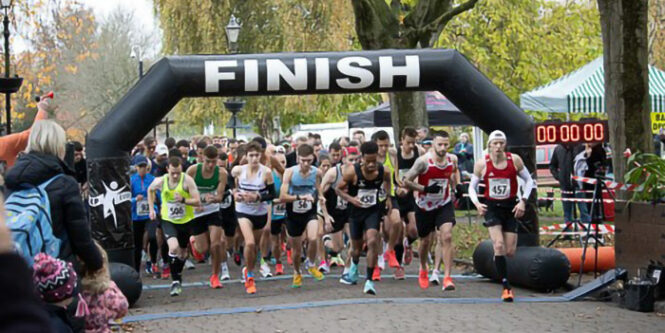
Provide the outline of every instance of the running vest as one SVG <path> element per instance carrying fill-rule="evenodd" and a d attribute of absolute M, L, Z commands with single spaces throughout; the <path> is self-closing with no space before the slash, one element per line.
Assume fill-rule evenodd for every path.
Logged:
<path fill-rule="evenodd" d="M 399 179 L 401 180 L 411 168 L 419 156 L 419 152 L 417 147 L 413 149 L 413 157 L 408 159 L 402 158 L 402 150 L 398 146 L 397 151 L 397 156 Z"/>
<path fill-rule="evenodd" d="M 249 165 L 242 165 L 241 173 L 238 179 L 238 190 L 246 192 L 261 192 L 266 190 L 266 185 L 263 178 L 264 172 L 270 172 L 268 168 L 262 165 L 259 165 L 259 169 L 254 179 L 248 179 L 248 173 Z M 269 203 L 261 201 L 249 203 L 245 202 L 236 202 L 236 212 L 256 216 L 267 215 L 268 211 Z"/>
<path fill-rule="evenodd" d="M 359 163 L 354 165 L 354 169 L 357 177 L 357 184 L 349 184 L 349 195 L 357 197 L 364 207 L 360 208 L 353 206 L 353 209 L 357 210 L 359 209 L 376 208 L 380 207 L 376 204 L 379 202 L 379 190 L 383 188 L 384 176 L 384 170 L 383 165 L 379 164 L 378 167 L 378 174 L 375 179 L 369 180 L 363 176 L 360 164 Z"/>
<path fill-rule="evenodd" d="M 208 179 L 203 177 L 203 164 L 197 164 L 195 177 L 194 179 L 198 190 L 203 200 L 204 194 L 216 194 L 217 188 L 219 184 L 219 167 L 215 166 L 212 177 Z M 195 217 L 205 216 L 217 212 L 220 207 L 219 203 L 202 203 L 203 210 L 199 211 L 195 210 Z"/>
<path fill-rule="evenodd" d="M 280 220 L 286 217 L 286 203 L 272 203 L 272 220 Z M 282 183 L 282 179 L 277 172 L 273 170 L 272 172 L 274 183 L 275 192 L 278 199 Z"/>
<path fill-rule="evenodd" d="M 183 186 L 185 174 L 181 173 L 178 183 L 175 189 L 170 189 L 168 183 L 168 175 L 163 176 L 163 185 L 161 191 L 161 198 L 162 204 L 160 213 L 162 219 L 175 224 L 183 224 L 191 221 L 194 217 L 194 207 L 183 203 L 174 201 L 174 197 L 175 193 L 179 193 L 183 198 L 187 199 L 192 198 L 190 194 L 184 190 Z"/>
<path fill-rule="evenodd" d="M 391 160 L 389 152 L 386 152 L 386 156 L 383 165 L 385 170 L 386 168 L 387 172 L 389 172 L 391 176 L 390 179 L 390 195 L 394 197 L 395 196 L 394 187 L 395 189 L 394 182 L 394 167 Z M 385 201 L 387 197 L 385 191 L 382 186 L 379 192 L 379 201 L 381 202 Z"/>
<path fill-rule="evenodd" d="M 348 208 L 348 202 L 340 197 L 336 195 L 335 189 L 338 185 L 342 178 L 341 164 L 335 165 L 336 175 L 335 181 L 331 185 L 327 191 L 323 194 L 326 201 L 326 208 L 329 213 L 338 212 L 338 213 L 343 212 Z"/>
<path fill-rule="evenodd" d="M 297 200 L 286 204 L 288 213 L 303 214 L 309 213 L 316 209 L 317 197 L 316 181 L 318 168 L 311 166 L 309 172 L 304 178 L 300 171 L 301 170 L 300 165 L 297 165 L 292 168 L 292 174 L 289 186 L 289 194 L 294 195 L 299 195 L 301 196 L 309 194 L 313 196 L 314 202 L 303 200 Z"/>
<path fill-rule="evenodd" d="M 486 167 L 485 174 L 483 178 L 483 181 L 485 185 L 485 196 L 488 200 L 497 201 L 516 201 L 518 185 L 517 178 L 517 173 L 511 153 L 505 152 L 507 163 L 505 169 L 497 169 L 492 162 L 489 154 L 485 155 Z"/>
<path fill-rule="evenodd" d="M 443 206 L 451 201 L 449 183 L 452 175 L 454 174 L 454 166 L 449 155 L 447 153 L 445 160 L 446 164 L 442 166 L 437 165 L 431 153 L 426 154 L 428 165 L 426 171 L 418 176 L 418 183 L 423 186 L 426 187 L 430 185 L 437 184 L 441 186 L 441 190 L 437 193 L 428 193 L 418 192 L 416 202 L 418 207 L 426 211 L 430 211 Z"/>

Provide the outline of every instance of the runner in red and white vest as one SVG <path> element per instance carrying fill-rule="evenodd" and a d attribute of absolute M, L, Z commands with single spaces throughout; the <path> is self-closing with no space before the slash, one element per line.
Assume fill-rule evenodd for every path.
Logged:
<path fill-rule="evenodd" d="M 439 239 L 443 254 L 444 268 L 443 290 L 454 290 L 455 286 L 451 277 L 451 270 L 453 263 L 452 229 L 456 222 L 455 220 L 454 207 L 451 199 L 450 188 L 454 188 L 459 180 L 459 174 L 456 155 L 446 153 L 450 146 L 449 134 L 443 131 L 433 135 L 432 147 L 429 152 L 419 157 L 404 177 L 402 181 L 406 187 L 416 192 L 416 224 L 420 240 L 419 253 L 424 254 L 429 252 L 431 237 L 429 237 L 432 232 L 439 231 Z M 427 255 L 420 255 L 420 265 L 419 284 L 421 288 L 426 289 L 432 279 L 428 279 Z M 433 271 L 432 276 L 436 275 L 436 280 L 431 282 L 438 284 L 438 272 L 436 266 Z M 419 181 L 414 181 L 417 176 Z"/>
<path fill-rule="evenodd" d="M 488 148 L 489 152 L 484 159 L 476 162 L 469 189 L 469 196 L 476 207 L 480 215 L 485 217 L 484 225 L 488 228 L 494 247 L 495 261 L 496 268 L 503 285 L 502 300 L 508 302 L 512 302 L 514 297 L 507 276 L 506 256 L 512 257 L 516 249 L 518 224 L 517 220 L 524 215 L 526 202 L 534 186 L 534 182 L 524 164 L 520 156 L 506 152 L 506 137 L 503 132 L 496 130 L 491 133 L 488 140 Z M 477 193 L 477 187 L 481 180 L 485 186 L 485 204 L 480 203 Z M 518 186 L 517 177 L 522 178 L 525 182 L 523 194 L 518 201 Z"/>

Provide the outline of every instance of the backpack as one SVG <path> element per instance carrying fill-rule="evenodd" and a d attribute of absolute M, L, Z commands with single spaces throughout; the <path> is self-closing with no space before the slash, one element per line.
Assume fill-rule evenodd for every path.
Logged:
<path fill-rule="evenodd" d="M 5 202 L 6 216 L 6 222 L 11 231 L 12 236 L 17 252 L 32 266 L 34 260 L 33 257 L 39 253 L 46 253 L 52 257 L 57 258 L 59 254 L 61 241 L 53 234 L 49 199 L 45 189 L 50 183 L 63 175 L 61 174 L 55 176 L 38 186 L 28 185 L 23 185 L 22 189 L 14 192 L 9 196 Z"/>

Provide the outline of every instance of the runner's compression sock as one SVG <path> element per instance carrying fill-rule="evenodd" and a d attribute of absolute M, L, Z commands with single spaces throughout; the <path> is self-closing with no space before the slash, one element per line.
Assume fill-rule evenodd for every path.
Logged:
<path fill-rule="evenodd" d="M 177 281 L 181 282 L 182 280 L 182 272 L 184 265 L 185 261 L 177 257 L 178 256 L 174 257 L 169 254 L 170 259 L 170 263 L 171 275 L 173 281 Z"/>
<path fill-rule="evenodd" d="M 372 281 L 373 279 L 373 277 L 374 267 L 370 267 L 368 266 L 367 268 L 366 279 Z"/>
<path fill-rule="evenodd" d="M 504 287 L 510 289 L 510 286 L 507 279 L 507 266 L 505 256 L 495 256 L 495 263 L 498 275 L 499 275 L 499 279 L 501 280 Z"/>
<path fill-rule="evenodd" d="M 394 247 L 396 258 L 401 267 L 404 251 L 404 247 L 402 243 L 400 242 L 398 242 Z"/>

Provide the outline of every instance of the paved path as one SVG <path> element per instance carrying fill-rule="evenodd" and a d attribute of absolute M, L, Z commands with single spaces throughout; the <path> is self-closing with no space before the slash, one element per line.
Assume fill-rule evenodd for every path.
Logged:
<path fill-rule="evenodd" d="M 302 288 L 295 290 L 290 287 L 290 279 L 284 278 L 265 281 L 257 279 L 257 295 L 247 295 L 239 281 L 235 280 L 225 283 L 222 290 L 213 290 L 199 282 L 207 281 L 210 266 L 200 263 L 195 270 L 185 271 L 184 282 L 188 283 L 179 297 L 170 297 L 166 287 L 171 281 L 145 278 L 146 290 L 127 318 L 134 332 L 321 332 L 354 332 L 372 330 L 425 332 L 437 326 L 446 330 L 507 332 L 534 331 L 578 332 L 658 332 L 665 326 L 665 320 L 655 314 L 642 314 L 621 309 L 610 303 L 590 302 L 561 302 L 556 298 L 562 293 L 542 294 L 518 288 L 514 291 L 518 298 L 515 304 L 503 304 L 498 301 L 500 286 L 480 278 L 461 276 L 456 279 L 457 291 L 443 293 L 436 285 L 421 291 L 414 277 L 399 281 L 392 280 L 390 268 L 377 285 L 377 297 L 362 294 L 362 284 L 351 286 L 341 285 L 334 276 L 339 276 L 341 269 L 334 269 L 330 276 L 320 283 L 306 277 Z M 415 263 L 407 268 L 408 276 L 415 276 L 417 267 Z M 232 264 L 232 278 L 238 278 L 241 270 Z"/>

